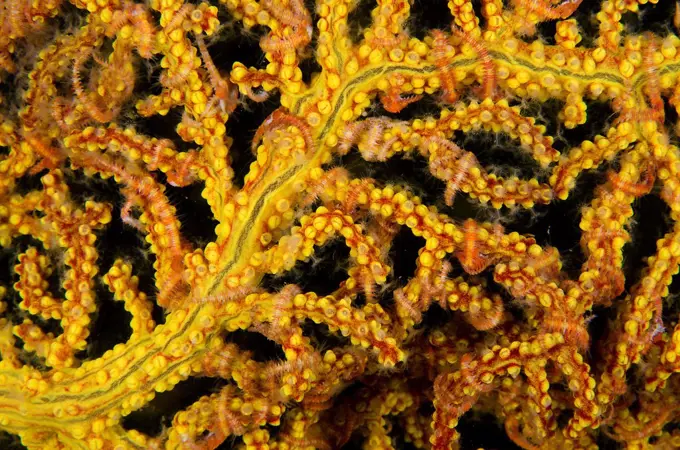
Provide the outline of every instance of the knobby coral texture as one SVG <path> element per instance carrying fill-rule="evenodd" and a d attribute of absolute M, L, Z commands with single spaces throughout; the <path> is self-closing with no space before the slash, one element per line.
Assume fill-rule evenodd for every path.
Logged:
<path fill-rule="evenodd" d="M 680 7 L 673 2 L 502 0 L 222 0 L 215 2 L 88 0 L 1 0 L 0 5 L 0 298 L 0 428 L 10 444 L 31 449 L 390 449 L 521 448 L 525 449 L 680 448 L 680 326 L 672 282 L 680 264 L 680 154 L 678 146 L 680 99 Z"/>

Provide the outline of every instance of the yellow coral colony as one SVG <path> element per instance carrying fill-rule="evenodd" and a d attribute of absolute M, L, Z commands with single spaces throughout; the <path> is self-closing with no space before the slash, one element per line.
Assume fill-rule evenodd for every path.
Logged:
<path fill-rule="evenodd" d="M 675 5 L 647 5 L 647 0 L 605 0 L 592 18 L 578 0 L 451 0 L 445 28 L 413 31 L 411 20 L 428 3 L 405 0 L 222 0 L 217 4 L 161 0 L 138 3 L 116 0 L 1 1 L 0 13 L 0 243 L 11 255 L 11 273 L 2 276 L 0 335 L 0 429 L 19 437 L 28 449 L 215 449 L 225 441 L 247 449 L 335 449 L 352 440 L 367 449 L 398 449 L 398 442 L 433 450 L 459 448 L 458 420 L 471 409 L 495 416 L 513 443 L 524 449 L 593 449 L 606 438 L 631 449 L 680 447 L 677 429 L 680 339 L 676 308 L 664 302 L 680 260 L 680 164 L 674 116 L 680 107 L 680 41 L 673 31 L 654 33 L 623 25 L 658 7 L 674 13 Z M 502 217 L 567 200 L 581 174 L 599 168 L 602 175 L 580 218 L 583 265 L 568 274 L 557 249 L 513 229 L 511 222 L 464 220 L 450 207 L 461 197 Z M 356 177 L 338 162 L 349 153 L 375 164 L 399 157 L 419 158 L 441 184 L 439 211 L 403 185 Z M 269 290 L 263 277 L 288 273 L 333 239 L 350 247 L 346 279 L 328 296 L 303 289 L 304 282 Z M 220 386 L 174 415 L 159 434 L 151 436 L 123 425 L 124 418 L 185 380 L 200 377 L 222 379 Z M 635 200 L 650 193 L 668 205 L 669 228 L 635 279 L 625 279 L 623 250 L 631 244 Z M 115 224 L 139 234 L 153 257 L 155 292 L 142 292 L 133 259 L 100 266 L 101 232 Z M 465 147 L 465 135 L 481 132 L 504 136 L 535 161 L 535 179 L 504 175 L 482 165 L 477 152 Z M 601 102 L 614 111 L 601 133 L 575 145 L 558 147 L 541 121 L 520 108 L 523 102 L 561 104 L 553 122 L 568 130 L 592 122 L 586 102 Z M 181 222 L 203 218 L 179 216 L 167 187 L 199 186 L 217 224 L 215 241 L 199 247 L 186 238 Z M 121 301 L 131 318 L 129 339 L 97 357 L 87 357 L 92 318 L 102 302 Z M 220 68 L 216 40 L 226 23 L 250 31 L 262 52 L 258 65 Z M 235 145 L 225 127 L 257 103 L 281 103 L 255 130 L 251 149 Z M 413 274 L 397 280 L 388 254 L 398 233 L 407 231 L 423 239 Z M 281 348 L 283 357 L 262 362 L 228 338 L 237 329 L 263 335 Z M 73 178 L 110 180 L 120 202 L 78 198 L 67 181 Z M 143 134 L 134 123 L 155 116 L 180 117 L 175 140 Z M 331 347 L 303 331 L 307 322 L 325 325 L 342 343 Z M 595 308 L 610 319 L 596 349 L 588 327 Z M 232 157 L 252 152 L 253 161 L 242 184 L 236 181 Z M 430 324 L 422 316 L 430 307 L 448 310 L 444 323 Z M 369 20 L 357 35 L 351 14 L 372 9 Z M 425 101 L 438 105 L 435 115 L 409 114 Z M 314 59 L 319 66 L 309 81 L 301 63 Z M 153 307 L 163 308 L 164 323 L 154 323 Z M 141 83 L 144 69 L 151 74 L 150 84 Z M 539 24 L 555 26 L 550 37 Z M 593 35 L 581 36 L 586 21 Z"/>

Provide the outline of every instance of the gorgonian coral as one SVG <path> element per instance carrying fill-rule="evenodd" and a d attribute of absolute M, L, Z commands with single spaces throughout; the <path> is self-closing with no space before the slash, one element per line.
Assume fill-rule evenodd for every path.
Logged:
<path fill-rule="evenodd" d="M 680 263 L 680 154 L 676 144 L 680 39 L 673 32 L 635 20 L 646 0 L 605 0 L 592 17 L 580 0 L 451 0 L 445 13 L 411 0 L 221 0 L 219 4 L 151 0 L 148 4 L 117 0 L 1 1 L 0 74 L 3 91 L 0 128 L 0 244 L 8 250 L 0 327 L 0 429 L 19 436 L 28 449 L 215 449 L 224 442 L 250 449 L 333 449 L 354 442 L 370 450 L 409 446 L 439 450 L 459 447 L 458 423 L 471 410 L 502 423 L 508 438 L 521 448 L 594 448 L 608 440 L 633 448 L 678 448 L 680 436 L 675 430 L 680 344 L 675 305 L 663 303 Z M 126 421 L 160 398 L 170 398 L 196 379 L 215 379 L 210 392 L 187 403 L 154 434 Z M 643 268 L 629 259 L 640 198 L 654 198 L 666 230 Z M 578 222 L 582 258 L 564 256 L 574 249 L 550 246 L 550 227 Z M 97 352 L 102 331 L 128 327 L 107 314 L 117 301 L 127 312 L 130 332 L 123 341 Z M 525 224 L 531 212 L 541 218 L 566 204 L 581 177 L 581 215 Z M 207 205 L 201 214 L 178 214 L 179 195 L 196 186 Z M 646 13 L 667 15 L 678 28 L 680 16 L 674 5 L 646 5 Z M 190 238 L 188 228 L 215 230 L 207 242 Z M 253 109 L 267 112 L 252 131 L 247 124 Z M 136 275 L 145 263 L 152 264 L 152 284 Z M 513 151 L 488 154 L 495 140 Z M 267 352 L 247 341 L 256 336 L 272 348 Z M 340 282 L 319 267 L 342 270 Z M 145 239 L 117 239 L 108 229 Z M 141 249 L 134 258 L 118 244 Z M 349 251 L 345 259 L 334 242 L 342 242 Z"/>

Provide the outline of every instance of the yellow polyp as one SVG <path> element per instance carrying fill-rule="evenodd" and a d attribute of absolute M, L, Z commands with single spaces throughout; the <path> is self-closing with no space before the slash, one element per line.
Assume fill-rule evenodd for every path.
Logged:
<path fill-rule="evenodd" d="M 326 115 L 331 111 L 331 105 L 329 101 L 325 100 L 320 102 L 317 106 L 319 110 L 320 113 Z"/>
<path fill-rule="evenodd" d="M 633 74 L 635 69 L 633 65 L 627 60 L 623 60 L 619 65 L 619 70 L 622 75 L 627 78 L 630 78 Z"/>
<path fill-rule="evenodd" d="M 337 74 L 333 73 L 328 76 L 328 78 L 327 83 L 329 88 L 333 89 L 337 89 L 340 85 L 341 84 L 341 80 L 339 76 Z"/>
<path fill-rule="evenodd" d="M 518 366 L 516 365 L 512 365 L 507 368 L 507 370 L 508 374 L 513 377 L 513 378 L 518 376 L 521 370 L 522 369 Z"/>

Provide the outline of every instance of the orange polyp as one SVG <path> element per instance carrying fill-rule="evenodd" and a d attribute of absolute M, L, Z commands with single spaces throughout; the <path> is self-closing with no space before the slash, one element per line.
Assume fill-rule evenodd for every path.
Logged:
<path fill-rule="evenodd" d="M 576 10 L 583 0 L 566 0 L 556 6 L 545 0 L 513 0 L 516 6 L 519 6 L 527 9 L 527 10 L 536 14 L 538 21 L 545 21 L 550 20 L 565 19 L 572 15 L 575 10 Z"/>
<path fill-rule="evenodd" d="M 618 190 L 636 198 L 641 197 L 649 193 L 652 189 L 654 185 L 656 177 L 656 169 L 650 164 L 642 169 L 643 176 L 639 182 L 631 182 L 622 180 L 619 174 L 612 172 L 613 171 L 608 172 L 607 177 L 610 183 Z"/>
<path fill-rule="evenodd" d="M 152 58 L 153 54 L 154 28 L 151 24 L 151 18 L 149 12 L 145 6 L 139 3 L 124 1 L 122 10 L 115 11 L 112 17 L 112 21 L 107 25 L 106 34 L 112 36 L 119 32 L 127 23 L 131 23 L 136 31 L 135 37 L 138 42 L 137 50 L 142 57 L 148 59 Z"/>
<path fill-rule="evenodd" d="M 341 167 L 337 167 L 325 172 L 321 178 L 312 185 L 308 192 L 307 196 L 304 197 L 300 204 L 302 208 L 306 208 L 310 206 L 326 191 L 332 188 L 332 184 L 336 183 L 340 180 L 346 180 L 350 178 L 347 170 Z"/>
<path fill-rule="evenodd" d="M 24 138 L 32 147 L 36 153 L 37 153 L 42 157 L 42 161 L 32 169 L 32 173 L 37 173 L 46 168 L 50 168 L 50 169 L 58 167 L 63 157 L 57 150 L 50 146 L 45 144 L 41 139 L 29 135 L 24 136 Z"/>
<path fill-rule="evenodd" d="M 490 330 L 499 325 L 504 315 L 504 306 L 501 297 L 498 295 L 494 295 L 492 301 L 492 308 L 487 311 L 481 308 L 475 311 L 470 310 L 466 317 L 469 323 L 474 326 L 477 330 L 484 331 Z"/>
<path fill-rule="evenodd" d="M 418 101 L 422 99 L 423 95 L 409 95 L 405 96 L 400 93 L 398 89 L 380 95 L 380 101 L 386 111 L 395 114 L 400 112 L 410 104 Z"/>
<path fill-rule="evenodd" d="M 447 57 L 447 52 L 452 48 L 446 35 L 441 30 L 436 30 L 432 33 L 434 38 L 433 45 L 433 52 L 435 64 L 439 70 L 442 86 L 442 99 L 447 103 L 452 104 L 458 99 L 458 95 L 456 91 L 456 84 L 454 72 L 449 67 L 449 60 Z"/>
<path fill-rule="evenodd" d="M 512 417 L 508 417 L 505 421 L 505 429 L 508 436 L 513 442 L 516 445 L 525 450 L 540 450 L 542 447 L 533 444 L 524 436 L 520 430 L 519 424 L 516 418 Z"/>
<path fill-rule="evenodd" d="M 408 315 L 408 317 L 416 323 L 419 323 L 422 319 L 422 314 L 418 307 L 419 305 L 411 303 L 406 296 L 402 288 L 400 288 L 395 290 L 393 294 L 396 305 L 405 311 Z"/>
<path fill-rule="evenodd" d="M 447 184 L 445 194 L 445 201 L 448 206 L 452 206 L 456 194 L 460 189 L 463 182 L 465 181 L 469 171 L 476 164 L 476 157 L 470 152 L 466 152 L 456 163 L 451 179 L 447 180 Z"/>
<path fill-rule="evenodd" d="M 456 26 L 452 24 L 452 33 L 460 38 L 469 45 L 470 45 L 477 54 L 482 63 L 484 70 L 484 76 L 482 85 L 483 89 L 483 98 L 492 98 L 495 94 L 496 86 L 497 84 L 494 64 L 486 46 L 477 38 L 472 37 L 467 33 Z"/>
<path fill-rule="evenodd" d="M 82 85 L 80 73 L 82 66 L 91 55 L 91 48 L 82 52 L 74 61 L 72 72 L 72 77 L 73 89 L 79 102 L 83 105 L 90 116 L 97 121 L 102 123 L 107 122 L 113 119 L 114 115 L 112 111 L 104 112 L 95 104 L 93 104 L 87 96 Z"/>
<path fill-rule="evenodd" d="M 375 180 L 369 178 L 365 178 L 360 180 L 356 185 L 351 185 L 343 202 L 343 211 L 348 214 L 352 214 L 356 209 L 359 205 L 359 198 L 362 194 L 366 194 L 369 187 L 375 183 Z"/>
<path fill-rule="evenodd" d="M 645 67 L 645 71 L 647 75 L 646 89 L 646 93 L 650 103 L 650 113 L 651 119 L 662 125 L 665 118 L 664 103 L 661 94 L 659 80 L 658 69 L 654 61 L 654 53 L 659 50 L 655 41 L 655 37 L 650 33 L 645 33 L 644 38 L 646 45 L 643 61 Z"/>
<path fill-rule="evenodd" d="M 394 143 L 398 141 L 399 137 L 395 136 L 389 139 L 385 140 L 384 135 L 390 126 L 395 127 L 403 122 L 392 121 L 385 117 L 380 118 L 370 118 L 360 122 L 356 122 L 346 127 L 338 143 L 338 152 L 342 155 L 346 154 L 354 144 L 358 144 L 360 152 L 365 159 L 369 161 L 385 161 L 389 158 L 391 149 Z"/>
<path fill-rule="evenodd" d="M 121 218 L 124 223 L 132 227 L 141 232 L 143 231 L 143 227 L 138 219 L 134 219 L 132 216 L 132 209 L 135 203 L 131 200 L 127 200 L 123 207 L 121 209 Z"/>
<path fill-rule="evenodd" d="M 307 26 L 294 26 L 293 29 L 295 31 L 286 37 L 268 36 L 263 37 L 260 41 L 260 46 L 265 52 L 272 53 L 283 54 L 287 52 L 293 52 L 307 45 L 311 39 L 311 27 Z"/>
<path fill-rule="evenodd" d="M 579 350 L 586 351 L 590 346 L 590 337 L 587 326 L 587 322 L 579 318 L 563 316 L 550 315 L 541 319 L 541 324 L 544 330 L 552 333 L 556 332 L 561 334 L 567 342 L 573 343 Z"/>
<path fill-rule="evenodd" d="M 478 225 L 474 220 L 469 219 L 464 222 L 463 227 L 464 239 L 462 249 L 457 253 L 460 262 L 466 272 L 471 275 L 475 275 L 486 269 L 491 262 L 487 256 L 482 254 L 483 244 L 479 239 L 478 234 Z"/>
<path fill-rule="evenodd" d="M 214 91 L 214 97 L 210 101 L 206 107 L 206 111 L 210 110 L 214 103 L 218 103 L 220 110 L 224 113 L 231 114 L 238 105 L 238 88 L 231 85 L 231 83 L 220 75 L 206 47 L 203 37 L 199 34 L 196 39 L 202 58 L 208 72 Z"/>

